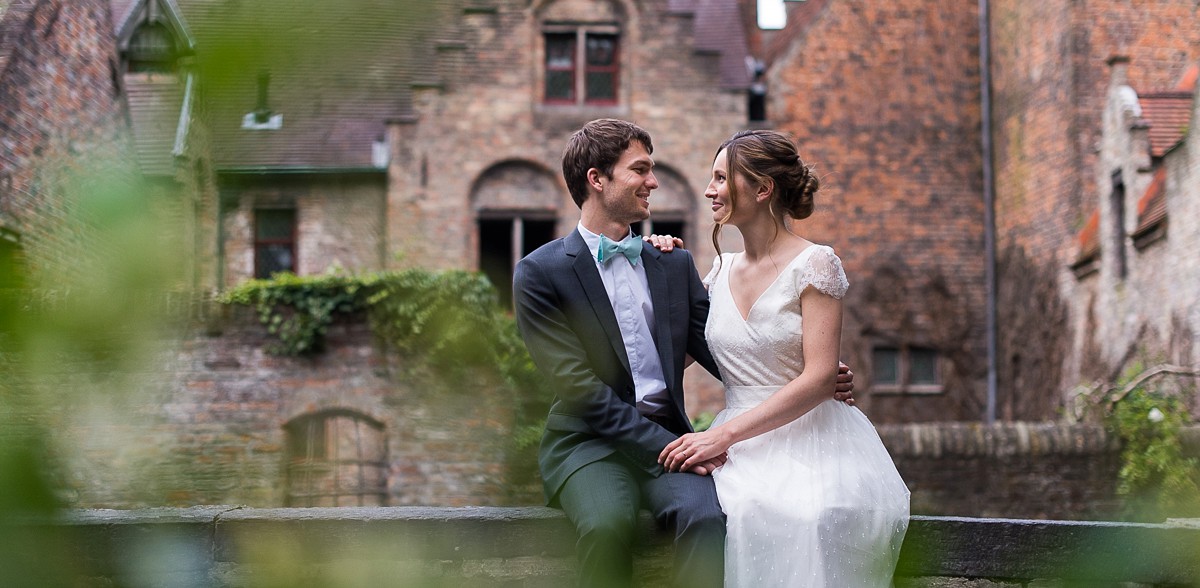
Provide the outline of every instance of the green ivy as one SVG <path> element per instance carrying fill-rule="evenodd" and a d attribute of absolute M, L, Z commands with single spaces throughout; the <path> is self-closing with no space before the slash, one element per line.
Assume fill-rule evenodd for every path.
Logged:
<path fill-rule="evenodd" d="M 1122 440 L 1122 464 L 1119 474 L 1118 494 L 1125 500 L 1126 515 L 1136 520 L 1159 521 L 1169 517 L 1200 517 L 1200 461 L 1184 455 L 1179 436 L 1180 430 L 1191 420 L 1180 400 L 1136 387 L 1117 403 L 1107 419 L 1108 428 Z"/>
<path fill-rule="evenodd" d="M 551 395 L 517 332 L 514 318 L 500 308 L 495 289 L 483 275 L 464 271 L 431 271 L 413 269 L 395 272 L 370 273 L 358 276 L 331 275 L 299 277 L 291 274 L 277 274 L 273 279 L 247 281 L 219 298 L 222 303 L 253 306 L 261 322 L 279 341 L 269 350 L 280 355 L 309 356 L 324 351 L 326 331 L 338 315 L 350 315 L 365 312 L 375 335 L 385 348 L 404 357 L 413 368 L 434 375 L 443 388 L 454 389 L 466 378 L 482 378 L 496 382 L 515 405 L 510 467 L 518 484 L 536 480 L 536 449 Z"/>
<path fill-rule="evenodd" d="M 365 305 L 360 293 L 365 282 L 374 278 L 358 278 L 336 275 L 302 277 L 287 273 L 279 273 L 269 280 L 252 280 L 244 283 L 222 296 L 220 300 L 228 304 L 243 304 L 255 307 L 261 322 L 279 342 L 269 350 L 280 355 L 302 356 L 318 353 L 324 349 L 324 337 L 336 314 L 349 314 L 363 309 Z"/>

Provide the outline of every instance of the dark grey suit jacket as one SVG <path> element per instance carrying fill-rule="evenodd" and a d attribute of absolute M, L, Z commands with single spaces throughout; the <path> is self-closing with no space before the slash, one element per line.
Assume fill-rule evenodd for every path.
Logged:
<path fill-rule="evenodd" d="M 618 324 L 591 253 L 578 231 L 540 247 L 518 263 L 513 282 L 517 325 L 532 357 L 555 391 L 538 455 L 547 502 L 553 504 L 559 488 L 577 468 L 618 452 L 655 477 L 663 471 L 656 458 L 667 444 L 692 429 L 684 409 L 682 384 L 685 354 L 689 354 L 712 374 L 719 374 L 703 337 L 709 299 L 697 273 L 690 253 L 682 249 L 666 255 L 646 243 L 641 260 L 645 266 L 655 318 L 654 336 L 672 404 L 667 428 L 645 418 L 637 411 L 633 379 Z"/>

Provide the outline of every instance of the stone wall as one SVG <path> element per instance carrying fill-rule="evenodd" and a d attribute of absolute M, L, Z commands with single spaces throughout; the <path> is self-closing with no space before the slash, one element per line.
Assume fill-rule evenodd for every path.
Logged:
<path fill-rule="evenodd" d="M 1120 515 L 1121 503 L 1115 492 L 1120 467 L 1119 442 L 1098 426 L 1017 422 L 986 426 L 976 423 L 947 423 L 880 426 L 879 432 L 911 492 L 911 509 L 914 514 L 1043 519 L 1095 520 L 1110 519 Z"/>
<path fill-rule="evenodd" d="M 60 423 L 66 497 L 73 504 L 114 507 L 235 503 L 256 506 L 282 506 L 289 503 L 289 465 L 304 457 L 302 448 L 295 447 L 288 426 L 311 416 L 346 415 L 381 426 L 386 497 L 367 496 L 365 504 L 418 505 L 492 505 L 540 503 L 540 486 L 527 480 L 523 483 L 510 476 L 512 407 L 485 381 L 473 381 L 451 390 L 420 384 L 432 381 L 428 374 L 417 373 L 392 354 L 381 351 L 362 316 L 334 324 L 326 335 L 328 350 L 312 358 L 279 357 L 267 351 L 274 342 L 249 308 L 225 308 L 204 327 L 179 341 L 163 340 L 154 365 L 132 378 L 137 389 L 122 398 L 83 399 L 69 410 L 60 407 L 51 422 Z M 52 381 L 81 393 L 89 388 L 68 373 Z M 364 504 L 351 497 L 338 504 Z M 111 408 L 91 406 L 94 401 L 109 404 Z"/>

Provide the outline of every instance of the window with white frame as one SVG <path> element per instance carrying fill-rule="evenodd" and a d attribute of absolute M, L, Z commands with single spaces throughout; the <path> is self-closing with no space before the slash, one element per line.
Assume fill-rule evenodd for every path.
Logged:
<path fill-rule="evenodd" d="M 937 350 L 928 347 L 901 345 L 877 345 L 872 350 L 870 392 L 875 393 L 908 394 L 935 394 L 943 392 L 940 370 L 941 357 Z"/>

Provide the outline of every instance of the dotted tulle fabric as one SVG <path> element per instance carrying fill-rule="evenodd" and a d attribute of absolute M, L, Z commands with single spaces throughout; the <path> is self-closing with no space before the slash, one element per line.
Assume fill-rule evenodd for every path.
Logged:
<path fill-rule="evenodd" d="M 860 410 L 830 399 L 790 424 L 731 446 L 727 463 L 713 473 L 719 497 L 728 520 L 725 587 L 862 588 L 890 586 L 909 516 L 909 492 L 871 423 Z M 803 371 L 801 293 L 809 286 L 840 300 L 849 286 L 838 256 L 828 246 L 814 245 L 800 252 L 752 305 L 745 320 L 734 304 L 728 285 L 729 270 L 737 261 L 738 254 L 724 254 L 706 279 L 712 304 L 705 332 L 726 386 L 726 407 L 713 422 L 714 427 L 756 406 Z"/>

